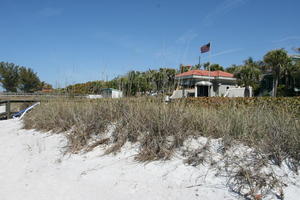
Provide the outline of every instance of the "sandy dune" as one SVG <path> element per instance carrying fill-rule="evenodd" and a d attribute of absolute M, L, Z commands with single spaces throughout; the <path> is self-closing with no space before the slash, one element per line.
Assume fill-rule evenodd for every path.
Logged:
<path fill-rule="evenodd" d="M 121 153 L 114 155 L 101 156 L 103 151 L 99 148 L 87 154 L 68 155 L 63 155 L 63 148 L 66 144 L 66 139 L 61 135 L 53 135 L 20 129 L 22 125 L 19 120 L 10 120 L 6 121 L 0 121 L 0 139 L 1 143 L 0 148 L 0 200 L 71 200 L 128 199 L 132 200 L 149 199 L 171 199 L 203 199 L 207 200 L 212 199 L 239 199 L 235 194 L 229 192 L 225 185 L 226 182 L 224 178 L 215 177 L 213 173 L 209 173 L 208 168 L 203 167 L 197 168 L 184 165 L 181 159 L 176 157 L 170 161 L 164 162 L 138 163 L 134 161 L 133 156 L 136 148 L 126 145 Z M 285 199 L 297 199 L 297 194 L 300 195 L 300 191 L 299 187 L 294 186 L 288 189 L 288 193 Z"/>

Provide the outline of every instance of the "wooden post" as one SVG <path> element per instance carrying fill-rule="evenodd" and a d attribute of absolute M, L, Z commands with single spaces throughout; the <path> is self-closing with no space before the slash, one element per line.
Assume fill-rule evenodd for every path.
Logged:
<path fill-rule="evenodd" d="M 11 112 L 10 105 L 10 101 L 7 101 L 6 104 L 6 109 L 7 119 L 10 119 Z"/>

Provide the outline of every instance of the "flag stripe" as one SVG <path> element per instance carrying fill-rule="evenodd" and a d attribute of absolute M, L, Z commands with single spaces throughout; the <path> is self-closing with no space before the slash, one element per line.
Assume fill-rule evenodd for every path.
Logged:
<path fill-rule="evenodd" d="M 205 53 L 209 51 L 210 49 L 210 43 L 207 44 L 202 46 L 200 50 L 202 52 L 200 53 Z"/>

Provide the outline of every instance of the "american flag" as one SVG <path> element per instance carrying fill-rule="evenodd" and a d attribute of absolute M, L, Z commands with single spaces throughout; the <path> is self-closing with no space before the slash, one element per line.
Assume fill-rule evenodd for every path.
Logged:
<path fill-rule="evenodd" d="M 200 48 L 201 52 L 201 53 L 205 53 L 209 51 L 210 49 L 210 43 L 209 43 L 205 45 L 204 45 Z"/>

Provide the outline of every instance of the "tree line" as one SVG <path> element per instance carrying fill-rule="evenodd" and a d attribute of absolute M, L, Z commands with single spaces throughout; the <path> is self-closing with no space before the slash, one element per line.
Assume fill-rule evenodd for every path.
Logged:
<path fill-rule="evenodd" d="M 270 76 L 273 87 L 272 96 L 292 96 L 296 95 L 295 88 L 300 88 L 300 61 L 293 61 L 284 49 L 278 49 L 276 50 L 270 51 L 264 55 L 263 60 L 254 61 L 251 57 L 245 60 L 243 64 L 239 65 L 231 65 L 230 67 L 226 68 L 218 64 L 205 63 L 189 66 L 180 65 L 179 69 L 167 68 L 159 68 L 158 70 L 136 71 L 131 71 L 124 75 L 115 78 L 109 81 L 97 81 L 71 85 L 63 89 L 64 92 L 79 94 L 84 94 L 91 93 L 95 94 L 100 92 L 104 88 L 115 88 L 123 91 L 126 96 L 132 96 L 149 94 L 154 93 L 171 93 L 178 86 L 174 76 L 179 73 L 185 72 L 190 70 L 201 69 L 214 71 L 219 70 L 225 71 L 233 74 L 237 79 L 238 85 L 245 87 L 249 92 L 249 88 L 252 87 L 255 95 L 270 95 L 268 94 L 260 94 L 264 87 L 264 82 L 262 81 L 266 75 Z"/>
<path fill-rule="evenodd" d="M 234 65 L 225 70 L 234 74 L 238 81 L 238 84 L 247 88 L 250 86 L 253 87 L 255 93 L 258 94 L 264 86 L 263 80 L 268 76 L 271 78 L 272 86 L 271 96 L 295 96 L 300 88 L 300 60 L 293 60 L 287 53 L 284 49 L 278 49 L 267 52 L 264 56 L 262 61 L 255 61 L 251 58 L 245 60 L 243 65 L 238 66 Z"/>
<path fill-rule="evenodd" d="M 61 90 L 62 92 L 78 94 L 85 94 L 89 93 L 96 94 L 100 92 L 104 88 L 113 88 L 118 89 L 123 91 L 124 95 L 129 96 L 143 95 L 153 93 L 171 93 L 175 88 L 175 75 L 179 72 L 175 69 L 171 68 L 161 68 L 157 70 L 152 70 L 150 69 L 144 72 L 132 70 L 123 76 L 119 76 L 109 81 L 96 81 L 79 84 L 70 85 L 65 88 Z"/>
<path fill-rule="evenodd" d="M 16 65 L 12 63 L 4 62 L 0 62 L 0 83 L 2 87 L 7 91 L 5 92 L 21 92 L 30 93 L 38 91 L 42 89 L 43 88 L 51 88 L 52 86 L 40 80 L 37 74 L 30 68 L 28 68 L 21 66 Z"/>
<path fill-rule="evenodd" d="M 116 77 L 109 81 L 92 81 L 85 83 L 80 83 L 68 86 L 64 88 L 53 90 L 58 93 L 81 94 L 99 94 L 103 88 L 115 88 L 123 91 L 124 95 L 128 96 L 147 95 L 157 93 L 171 94 L 173 90 L 178 87 L 178 83 L 175 79 L 176 74 L 196 69 L 201 69 L 214 71 L 219 70 L 225 71 L 233 74 L 237 79 L 238 85 L 242 86 L 249 90 L 252 86 L 255 95 L 269 95 L 269 93 L 262 94 L 265 84 L 263 80 L 268 78 L 271 83 L 273 88 L 271 92 L 272 96 L 293 96 L 300 93 L 300 60 L 293 60 L 284 49 L 278 49 L 267 52 L 264 56 L 262 60 L 254 61 L 251 57 L 246 60 L 240 65 L 232 65 L 226 68 L 218 64 L 205 63 L 189 66 L 180 65 L 179 69 L 169 68 L 160 68 L 156 70 L 150 69 L 146 71 L 130 71 L 124 75 Z M 31 68 L 21 67 L 11 63 L 0 62 L 0 80 L 1 86 L 9 92 L 15 92 L 19 91 L 26 92 L 33 92 L 41 90 L 43 88 L 51 88 L 51 85 L 41 81 L 37 75 Z"/>

